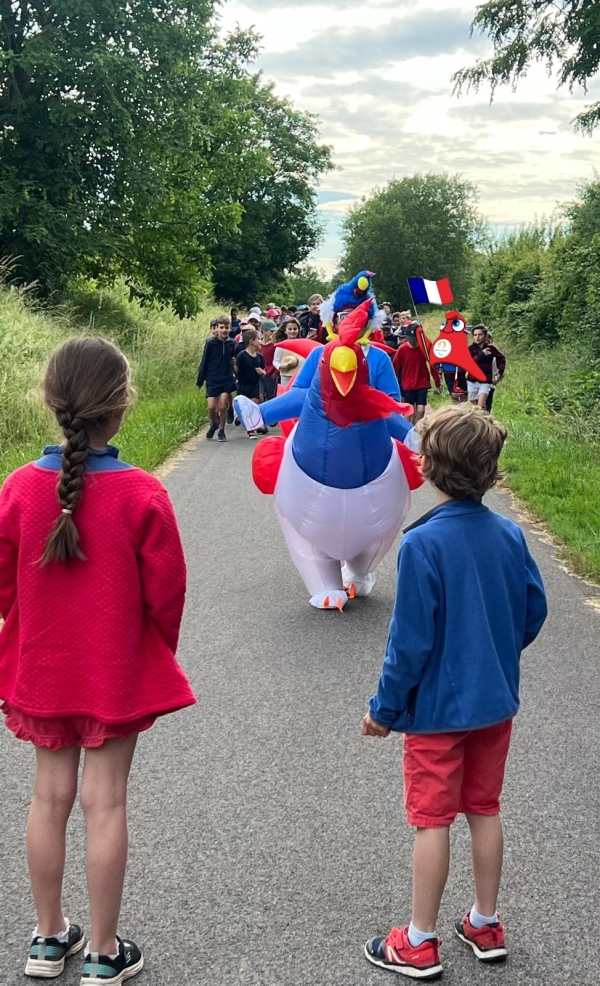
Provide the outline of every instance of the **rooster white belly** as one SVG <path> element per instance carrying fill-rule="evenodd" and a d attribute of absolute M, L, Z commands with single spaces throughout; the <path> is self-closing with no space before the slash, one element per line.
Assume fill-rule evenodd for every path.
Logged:
<path fill-rule="evenodd" d="M 287 520 L 301 537 L 332 559 L 345 560 L 358 556 L 398 533 L 410 507 L 410 490 L 395 446 L 386 470 L 376 479 L 362 487 L 350 489 L 328 487 L 312 479 L 296 463 L 292 450 L 292 435 L 287 441 L 274 495 L 274 506 L 279 517 Z"/>

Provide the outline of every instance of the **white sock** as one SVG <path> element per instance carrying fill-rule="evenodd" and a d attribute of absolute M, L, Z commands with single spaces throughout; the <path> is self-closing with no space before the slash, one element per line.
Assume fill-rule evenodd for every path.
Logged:
<path fill-rule="evenodd" d="M 416 928 L 411 921 L 408 931 L 408 938 L 412 946 L 416 948 L 428 940 L 437 940 L 437 934 L 434 932 L 423 932 Z"/>
<path fill-rule="evenodd" d="M 117 940 L 115 938 L 115 946 L 116 950 L 114 954 L 108 955 L 108 959 L 109 958 L 113 960 L 116 959 L 119 953 L 119 945 Z M 90 948 L 90 942 L 88 942 L 85 947 L 84 952 L 84 958 L 89 959 L 92 954 Z"/>
<path fill-rule="evenodd" d="M 473 905 L 471 910 L 469 919 L 471 924 L 474 928 L 479 929 L 487 925 L 496 924 L 499 920 L 497 912 L 492 916 L 488 917 L 480 914 Z"/>
<path fill-rule="evenodd" d="M 34 940 L 38 937 L 54 938 L 63 944 L 67 944 L 69 933 L 70 927 L 70 923 L 68 919 L 64 919 L 66 920 L 66 929 L 56 934 L 45 936 L 40 936 L 40 934 L 37 925 L 32 933 L 32 940 Z"/>

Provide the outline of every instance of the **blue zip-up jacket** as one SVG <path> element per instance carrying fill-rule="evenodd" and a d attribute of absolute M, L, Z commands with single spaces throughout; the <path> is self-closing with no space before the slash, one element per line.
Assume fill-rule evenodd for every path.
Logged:
<path fill-rule="evenodd" d="M 397 597 L 390 627 L 387 649 L 377 692 L 369 701 L 371 718 L 393 730 L 410 733 L 429 733 L 478 729 L 512 718 L 519 709 L 520 652 L 536 638 L 548 614 L 543 582 L 519 526 L 475 500 L 451 500 L 435 508 L 406 530 L 399 552 Z"/>

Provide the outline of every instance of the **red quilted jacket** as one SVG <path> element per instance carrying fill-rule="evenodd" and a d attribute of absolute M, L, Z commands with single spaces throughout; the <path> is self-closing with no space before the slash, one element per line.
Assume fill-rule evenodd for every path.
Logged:
<path fill-rule="evenodd" d="M 75 516 L 85 559 L 40 566 L 39 562 L 49 532 L 61 510 L 56 496 L 57 472 L 30 463 L 10 475 L 0 491 L 0 613 L 5 621 L 0 634 L 0 696 L 8 705 L 29 715 L 45 717 L 88 715 L 106 723 L 125 723 L 150 714 L 164 714 L 193 704 L 196 699 L 175 656 L 185 597 L 186 569 L 176 518 L 166 490 L 156 478 L 136 468 L 114 471 L 84 473 L 83 495 Z"/>

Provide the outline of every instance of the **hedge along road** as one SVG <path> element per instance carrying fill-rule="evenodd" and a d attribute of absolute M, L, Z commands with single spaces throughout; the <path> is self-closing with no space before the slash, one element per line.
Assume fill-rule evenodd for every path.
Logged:
<path fill-rule="evenodd" d="M 350 603 L 345 613 L 314 611 L 288 556 L 268 499 L 254 489 L 249 469 L 253 444 L 231 427 L 227 445 L 203 441 L 165 477 L 179 517 L 189 564 L 189 590 L 180 655 L 200 700 L 195 708 L 164 719 L 140 739 L 130 789 L 131 851 L 120 930 L 144 946 L 147 966 L 139 981 L 156 986 L 252 984 L 256 986 L 349 986 L 387 982 L 386 973 L 369 966 L 361 954 L 365 938 L 409 919 L 412 834 L 404 819 L 400 770 L 401 740 L 360 737 L 360 719 L 378 678 L 394 596 L 395 550 L 384 561 L 373 596 Z M 453 933 L 453 921 L 472 903 L 465 821 L 459 820 L 453 830 L 453 865 L 439 920 L 446 983 L 456 985 L 491 983 L 555 986 L 570 981 L 582 986 L 597 984 L 597 888 L 599 883 L 600 691 L 598 672 L 600 613 L 587 603 L 600 594 L 564 572 L 554 560 L 552 548 L 528 528 L 528 539 L 542 570 L 550 599 L 550 616 L 539 640 L 523 656 L 522 710 L 517 717 L 504 797 L 506 853 L 500 908 L 509 935 L 510 959 L 503 968 L 483 969 Z M 21 983 L 28 935 L 34 923 L 24 852 L 24 832 L 33 766 L 32 750 L 1 732 L 2 847 L 0 983 Z M 82 817 L 78 808 L 71 824 L 65 896 L 67 916 L 89 926 L 85 893 Z M 424 487 L 414 495 L 411 520 L 433 505 L 432 492 Z M 62 981 L 70 986 L 79 982 L 80 958 L 73 958 Z M 508 496 L 491 494 L 489 505 L 512 516 Z M 494 564 L 493 545 L 482 545 L 490 560 Z"/>

